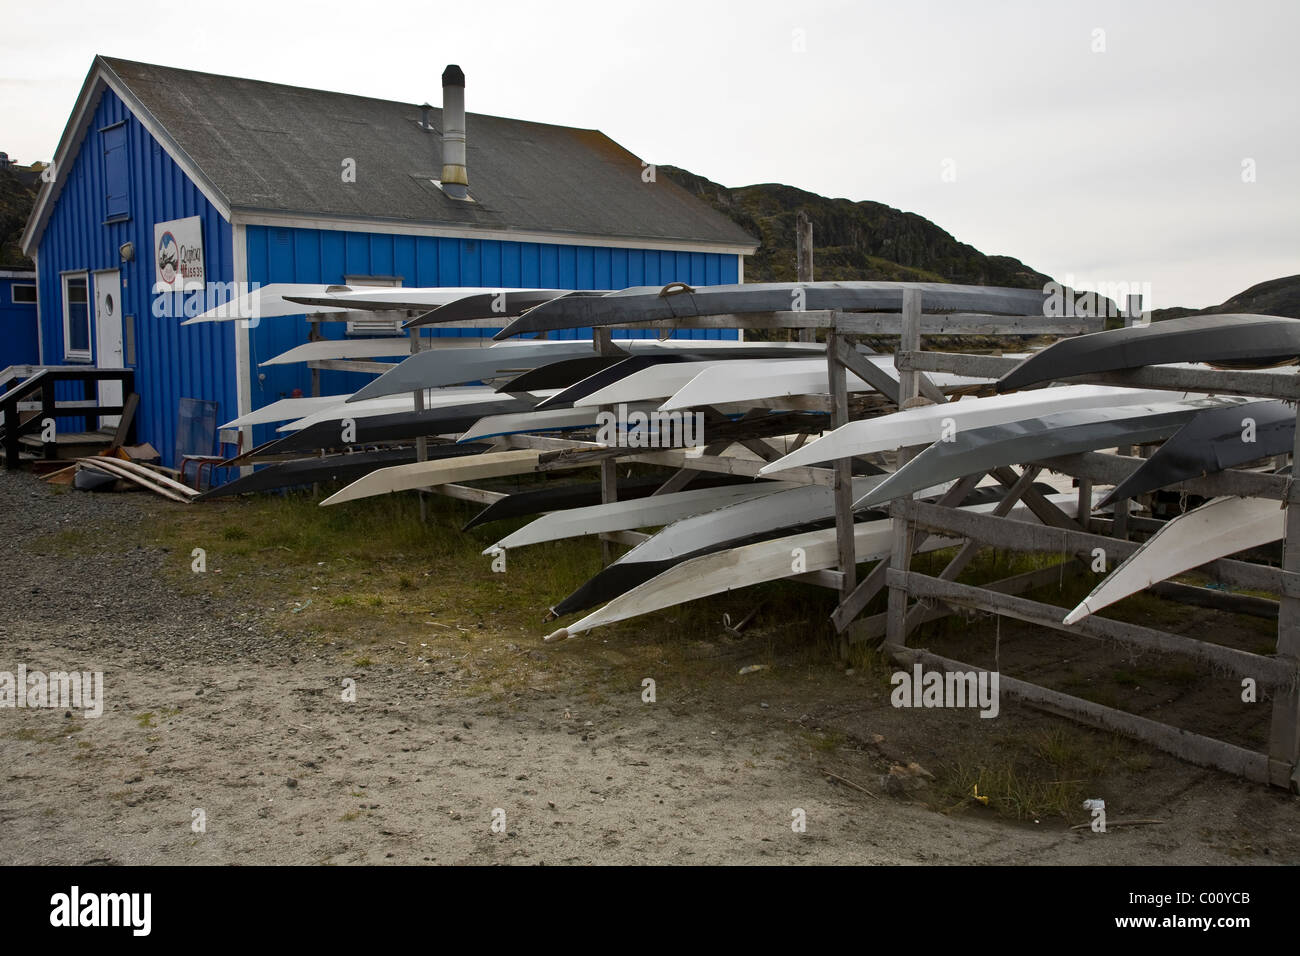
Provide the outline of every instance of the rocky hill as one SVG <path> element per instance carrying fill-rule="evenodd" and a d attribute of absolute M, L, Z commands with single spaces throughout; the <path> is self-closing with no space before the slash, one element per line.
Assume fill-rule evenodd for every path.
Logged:
<path fill-rule="evenodd" d="M 1011 257 L 987 255 L 955 238 L 926 218 L 876 202 L 829 198 L 778 183 L 729 188 L 677 167 L 661 166 L 657 170 L 724 213 L 761 241 L 757 252 L 745 260 L 745 281 L 750 282 L 796 280 L 795 225 L 798 212 L 804 208 L 812 220 L 815 251 L 814 278 L 820 280 L 938 281 L 1038 289 L 1051 279 Z"/>
<path fill-rule="evenodd" d="M 0 167 L 0 267 L 32 268 L 32 262 L 24 257 L 19 247 L 21 236 L 39 191 L 39 178 L 30 175 L 28 170 L 21 168 L 21 176 L 12 169 Z"/>
<path fill-rule="evenodd" d="M 1250 313 L 1300 318 L 1300 274 L 1261 282 L 1217 305 L 1198 310 L 1176 307 L 1153 311 L 1152 316 L 1155 321 L 1195 314 Z"/>

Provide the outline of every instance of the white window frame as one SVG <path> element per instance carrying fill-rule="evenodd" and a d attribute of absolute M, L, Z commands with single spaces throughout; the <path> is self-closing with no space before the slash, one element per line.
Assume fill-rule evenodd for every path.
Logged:
<path fill-rule="evenodd" d="M 33 305 L 37 304 L 37 288 L 35 284 L 27 283 L 15 283 L 10 286 L 10 294 L 11 304 L 18 305 Z M 30 289 L 32 292 L 32 299 L 28 302 L 18 300 L 15 294 L 18 289 Z"/>
<path fill-rule="evenodd" d="M 66 361 L 93 362 L 93 338 L 94 326 L 93 303 L 91 297 L 91 288 L 88 271 L 64 273 L 61 277 L 62 299 L 64 357 Z M 87 338 L 88 347 L 84 350 L 73 349 L 70 344 L 71 340 L 70 332 L 71 328 L 69 289 L 70 281 L 79 279 L 84 283 L 86 292 Z"/>

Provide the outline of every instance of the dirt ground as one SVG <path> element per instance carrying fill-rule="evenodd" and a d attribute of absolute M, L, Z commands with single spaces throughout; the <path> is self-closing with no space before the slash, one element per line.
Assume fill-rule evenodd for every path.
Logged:
<path fill-rule="evenodd" d="M 91 494 L 53 489 L 28 475 L 0 473 L 0 669 L 103 671 L 106 703 L 98 720 L 51 709 L 0 709 L 0 864 L 495 863 L 1267 864 L 1300 862 L 1300 806 L 1296 799 L 1004 701 L 998 720 L 981 720 L 972 712 L 895 709 L 889 703 L 888 667 L 863 657 L 851 671 L 760 616 L 738 637 L 721 628 L 674 643 L 623 629 L 551 646 L 540 643 L 545 627 L 494 626 L 492 615 L 458 617 L 453 606 L 432 621 L 352 611 L 347 629 L 317 627 L 332 568 L 264 570 L 264 588 L 232 587 L 233 558 L 180 585 L 174 569 L 191 557 L 158 543 L 157 527 L 187 519 L 184 507 L 140 494 Z M 1033 814 L 980 803 L 973 791 L 1000 753 L 1051 754 L 1084 767 L 1082 780 L 1037 779 L 1041 806 L 1052 806 L 1051 787 L 1106 800 L 1111 823 L 1160 820 L 1091 833 L 1086 810 Z M 1003 660 L 1025 636 L 1006 631 Z M 644 701 L 642 678 L 654 679 L 655 702 Z M 347 680 L 355 681 L 355 702 L 344 700 Z"/>

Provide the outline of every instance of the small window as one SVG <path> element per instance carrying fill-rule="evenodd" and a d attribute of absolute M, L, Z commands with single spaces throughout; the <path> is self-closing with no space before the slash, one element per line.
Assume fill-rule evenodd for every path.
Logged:
<path fill-rule="evenodd" d="M 63 279 L 63 303 L 65 360 L 91 361 L 91 341 L 90 314 L 88 302 L 88 279 L 85 273 L 65 275 Z"/>
<path fill-rule="evenodd" d="M 106 201 L 105 214 L 107 220 L 117 220 L 129 218 L 129 170 L 126 128 L 126 124 L 120 124 L 101 131 L 103 145 Z"/>
<path fill-rule="evenodd" d="M 11 286 L 12 303 L 17 304 L 35 304 L 37 301 L 37 293 L 35 285 L 16 285 Z"/>
<path fill-rule="evenodd" d="M 134 367 L 136 363 L 135 317 L 127 314 L 124 318 L 124 359 L 127 366 Z"/>

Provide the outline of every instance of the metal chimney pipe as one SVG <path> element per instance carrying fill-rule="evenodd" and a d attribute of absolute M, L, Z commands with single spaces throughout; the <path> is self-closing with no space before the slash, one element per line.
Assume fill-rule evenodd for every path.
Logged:
<path fill-rule="evenodd" d="M 442 135 L 443 149 L 443 161 L 441 179 L 444 192 L 453 198 L 468 199 L 468 182 L 466 166 L 466 122 L 464 101 L 465 75 L 458 65 L 447 65 L 442 75 L 443 95 Z"/>

